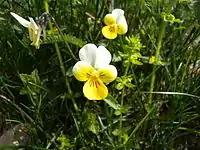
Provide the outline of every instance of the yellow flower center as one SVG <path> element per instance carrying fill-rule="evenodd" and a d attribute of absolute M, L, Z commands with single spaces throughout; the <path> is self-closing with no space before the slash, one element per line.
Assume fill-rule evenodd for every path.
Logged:
<path fill-rule="evenodd" d="M 110 25 L 109 27 L 109 31 L 113 33 L 117 33 L 117 25 L 116 24 L 114 25 Z"/>
<path fill-rule="evenodd" d="M 92 72 L 92 73 L 89 80 L 89 85 L 92 87 L 96 87 L 96 89 L 99 85 L 100 87 L 99 79 L 99 75 L 97 71 L 96 71 Z"/>
<path fill-rule="evenodd" d="M 93 81 L 95 81 L 99 79 L 99 75 L 97 71 L 95 71 L 91 74 L 90 79 Z"/>

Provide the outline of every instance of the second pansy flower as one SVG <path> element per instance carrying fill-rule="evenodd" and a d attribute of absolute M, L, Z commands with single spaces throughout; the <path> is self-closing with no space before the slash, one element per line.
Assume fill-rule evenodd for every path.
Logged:
<path fill-rule="evenodd" d="M 112 65 L 108 65 L 111 61 L 111 55 L 109 51 L 103 46 L 96 47 L 96 45 L 92 44 L 86 44 L 85 46 L 80 49 L 79 54 L 80 61 L 79 61 L 74 65 L 73 69 L 73 73 L 77 80 L 86 82 L 85 83 L 83 88 L 83 92 L 85 96 L 86 97 L 90 100 L 101 100 L 105 98 L 108 94 L 108 90 L 104 83 L 108 84 L 109 83 L 115 80 L 117 76 L 117 69 Z"/>
<path fill-rule="evenodd" d="M 124 15 L 124 11 L 121 9 L 114 9 L 111 14 L 107 14 L 104 19 L 104 23 L 107 25 L 104 27 L 103 26 L 102 33 L 104 36 L 105 37 L 109 39 L 115 39 L 117 36 L 117 34 L 125 34 L 128 30 L 128 26 Z"/>
<path fill-rule="evenodd" d="M 32 42 L 31 45 L 35 46 L 36 49 L 39 49 L 40 45 L 40 38 L 42 30 L 41 26 L 35 23 L 36 22 L 32 19 L 34 18 L 29 17 L 29 21 L 12 12 L 11 11 L 11 15 L 22 25 L 27 28 L 28 28 L 29 33 L 29 37 Z"/>

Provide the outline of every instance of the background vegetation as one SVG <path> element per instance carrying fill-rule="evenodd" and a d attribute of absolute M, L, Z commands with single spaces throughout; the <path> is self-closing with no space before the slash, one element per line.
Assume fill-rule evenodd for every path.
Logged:
<path fill-rule="evenodd" d="M 154 150 L 161 149 L 200 149 L 200 130 L 199 112 L 200 108 L 200 70 L 199 66 L 200 52 L 199 44 L 200 38 L 200 28 L 199 24 L 200 18 L 200 1 L 187 0 L 83 0 L 0 0 L 0 112 L 1 118 L 0 123 L 1 135 L 3 130 L 17 124 L 23 124 L 27 127 L 30 140 L 27 149 L 59 149 L 63 150 L 72 149 L 111 149 L 150 149 Z M 78 59 L 78 51 L 85 43 L 104 44 L 114 57 L 112 63 L 118 70 L 118 78 L 108 86 L 110 95 L 103 101 L 89 101 L 82 94 L 83 83 L 76 80 L 72 74 L 71 69 Z M 39 51 L 31 46 L 28 36 L 28 30 L 22 26 L 9 14 L 12 11 L 27 19 L 29 16 L 37 19 L 43 12 L 48 11 L 55 19 L 56 23 L 52 21 L 46 28 L 47 37 L 42 39 Z M 125 36 L 120 36 L 114 40 L 107 40 L 101 35 L 101 30 L 104 25 L 102 18 L 114 8 L 124 9 L 129 29 Z M 57 22 L 59 29 L 55 27 Z"/>

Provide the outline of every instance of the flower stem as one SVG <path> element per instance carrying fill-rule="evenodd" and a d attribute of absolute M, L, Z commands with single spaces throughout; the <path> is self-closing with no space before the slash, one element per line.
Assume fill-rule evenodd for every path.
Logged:
<path fill-rule="evenodd" d="M 156 51 L 155 58 L 155 62 L 159 61 L 158 60 L 158 59 L 160 52 L 162 41 L 165 31 L 165 30 L 167 23 L 168 22 L 165 22 L 162 18 L 162 22 L 160 28 L 160 33 L 158 37 L 158 41 Z M 151 109 L 152 101 L 152 95 L 153 97 L 152 93 L 154 89 L 154 85 L 156 77 L 156 72 L 157 68 L 155 64 L 153 67 L 153 69 L 152 76 L 150 84 L 150 88 L 149 92 L 150 92 L 149 96 L 148 100 L 149 99 L 147 107 L 147 111 L 149 111 L 150 107 Z M 176 0 L 172 0 L 174 1 L 170 2 L 167 8 L 167 13 L 170 13 L 171 9 L 172 11 L 173 6 L 176 2 Z"/>
<path fill-rule="evenodd" d="M 125 86 L 122 90 L 121 104 L 121 109 L 123 106 L 124 100 L 125 90 Z M 122 120 L 123 116 L 122 115 L 122 111 L 120 115 L 119 125 L 120 133 L 122 133 Z M 126 67 L 124 75 L 125 77 L 127 75 L 130 65 L 130 63 L 128 63 L 128 65 Z M 120 142 L 121 140 L 121 138 L 122 134 L 120 137 Z"/>
<path fill-rule="evenodd" d="M 68 43 L 65 38 L 58 25 L 54 18 L 54 16 L 53 18 L 50 14 L 52 20 L 53 20 L 54 23 L 59 32 L 65 43 L 69 51 L 69 52 L 74 60 L 76 60 L 76 58 L 73 53 Z M 44 2 L 45 12 L 49 13 L 48 2 L 48 0 L 44 0 Z M 51 21 L 48 22 L 50 22 L 49 25 L 50 29 L 54 29 L 53 28 Z"/>
<path fill-rule="evenodd" d="M 122 113 L 121 111 L 119 124 L 120 134 L 121 132 L 120 136 L 120 140 L 121 142 L 122 132 L 122 121 L 123 115 L 122 117 Z M 121 104 L 121 109 L 123 107 L 123 103 L 124 99 L 125 89 L 124 90 L 125 86 L 122 90 Z"/>
<path fill-rule="evenodd" d="M 183 74 L 181 79 L 180 86 L 182 89 L 183 87 L 182 86 L 186 75 L 187 73 L 187 69 L 190 59 L 191 59 L 193 50 L 191 49 L 190 48 L 190 53 L 188 57 L 187 61 L 185 65 Z M 181 91 L 182 91 L 182 90 L 181 89 Z"/>
<path fill-rule="evenodd" d="M 160 33 L 158 37 L 158 41 L 157 46 L 155 57 L 155 62 L 159 61 L 158 60 L 158 59 L 160 52 L 162 41 L 165 31 L 166 25 L 166 23 L 163 19 L 160 27 Z M 150 84 L 150 88 L 149 93 L 150 91 L 148 104 L 147 107 L 148 107 L 147 109 L 148 111 L 151 107 L 152 103 L 152 94 L 154 87 L 155 80 L 156 76 L 156 65 L 154 65 L 153 68 L 152 76 Z"/>
<path fill-rule="evenodd" d="M 63 76 L 65 79 L 65 83 L 67 88 L 73 104 L 75 110 L 78 112 L 78 107 L 73 96 L 73 95 L 68 79 L 66 76 L 66 73 L 62 58 L 58 44 L 55 42 L 54 43 L 54 44 L 56 51 L 60 66 L 61 71 Z M 44 0 L 44 7 L 46 12 L 49 13 L 48 0 Z M 49 27 L 51 31 L 53 28 L 51 21 L 49 21 Z"/>

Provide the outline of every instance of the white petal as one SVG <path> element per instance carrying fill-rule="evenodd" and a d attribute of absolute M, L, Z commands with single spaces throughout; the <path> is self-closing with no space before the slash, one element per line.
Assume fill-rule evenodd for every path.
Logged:
<path fill-rule="evenodd" d="M 95 66 L 97 54 L 95 53 L 97 53 L 97 49 L 96 45 L 92 44 L 87 44 L 81 48 L 79 52 L 79 57 L 81 61 L 84 61 L 88 63 L 94 67 Z"/>
<path fill-rule="evenodd" d="M 23 24 L 23 26 L 28 28 L 28 27 L 30 23 L 30 22 L 16 14 L 12 12 L 10 13 L 22 26 Z"/>
<path fill-rule="evenodd" d="M 124 26 L 126 33 L 128 29 L 128 26 L 125 18 L 123 14 L 122 16 L 119 17 L 117 21 L 117 24 L 120 24 Z"/>
<path fill-rule="evenodd" d="M 112 12 L 112 13 L 116 18 L 116 20 L 119 20 L 120 17 L 124 15 L 124 11 L 121 9 L 114 9 Z"/>
<path fill-rule="evenodd" d="M 30 23 L 29 27 L 34 30 L 39 30 L 39 28 L 33 19 L 34 18 L 29 17 Z"/>
<path fill-rule="evenodd" d="M 98 69 L 103 67 L 108 66 L 111 61 L 111 57 L 112 59 L 110 52 L 103 46 L 99 46 L 97 51 L 96 54 L 97 55 L 96 58 L 95 68 Z"/>

